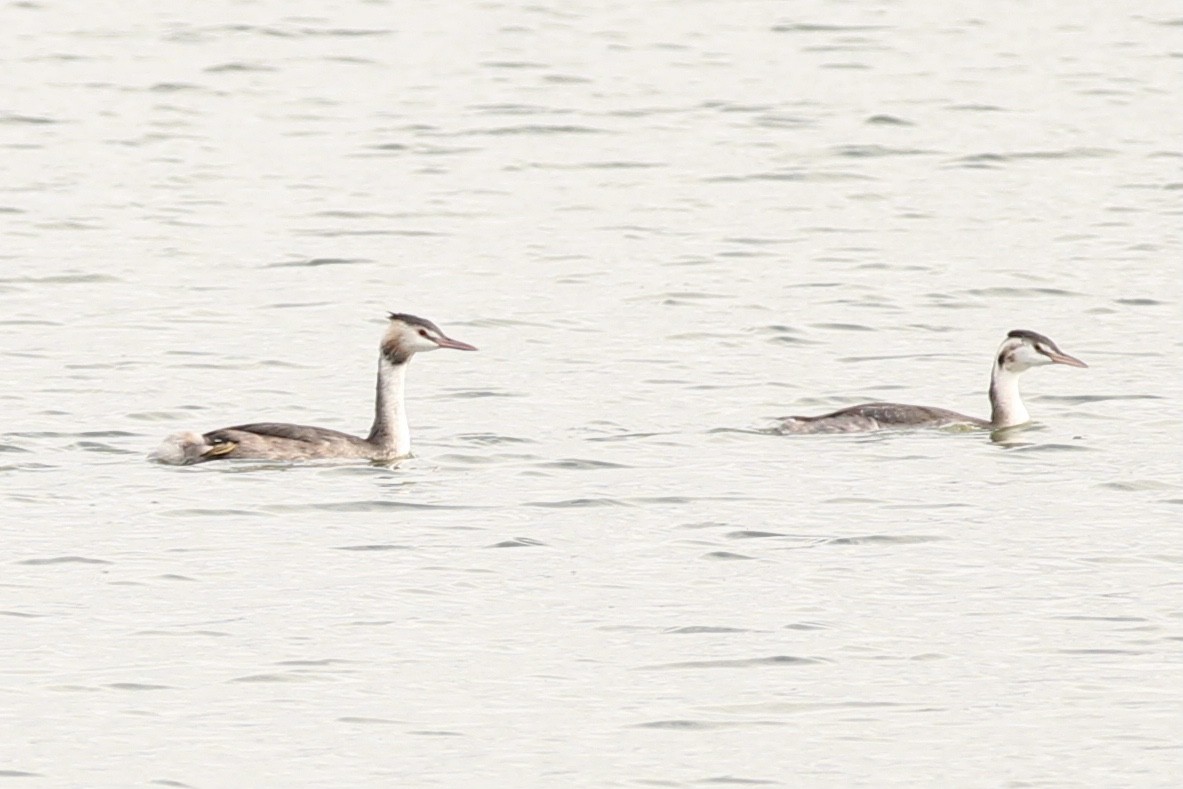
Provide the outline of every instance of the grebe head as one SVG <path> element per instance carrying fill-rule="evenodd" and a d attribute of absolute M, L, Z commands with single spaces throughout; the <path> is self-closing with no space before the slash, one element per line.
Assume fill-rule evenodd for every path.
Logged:
<path fill-rule="evenodd" d="M 449 338 L 431 321 L 408 314 L 390 313 L 388 329 L 381 343 L 381 349 L 384 357 L 394 365 L 404 364 L 413 354 L 444 348 L 473 351 L 477 350 L 474 346 Z"/>
<path fill-rule="evenodd" d="M 1082 361 L 1061 351 L 1051 339 L 1041 334 L 1027 330 L 1011 330 L 998 352 L 997 364 L 1001 369 L 1014 373 L 1020 373 L 1032 367 L 1054 364 L 1064 364 L 1070 366 L 1083 368 L 1089 366 Z"/>

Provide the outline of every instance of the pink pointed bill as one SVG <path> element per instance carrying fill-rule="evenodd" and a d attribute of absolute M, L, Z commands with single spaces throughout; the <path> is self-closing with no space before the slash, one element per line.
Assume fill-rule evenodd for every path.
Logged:
<path fill-rule="evenodd" d="M 1064 364 L 1070 366 L 1087 369 L 1088 365 L 1082 361 L 1072 356 L 1056 351 L 1048 351 L 1047 356 L 1055 363 Z"/>
<path fill-rule="evenodd" d="M 435 341 L 440 348 L 446 348 L 459 350 L 474 351 L 479 350 L 474 346 L 466 343 L 441 336 Z"/>

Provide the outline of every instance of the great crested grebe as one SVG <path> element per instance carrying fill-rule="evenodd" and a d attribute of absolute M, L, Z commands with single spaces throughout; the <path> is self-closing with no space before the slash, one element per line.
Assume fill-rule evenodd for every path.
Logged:
<path fill-rule="evenodd" d="M 997 351 L 991 374 L 989 397 L 991 404 L 991 417 L 989 421 L 940 408 L 890 403 L 872 403 L 853 406 L 823 415 L 811 417 L 798 416 L 785 418 L 774 431 L 787 434 L 861 432 L 889 429 L 940 427 L 959 425 L 996 430 L 1024 424 L 1031 419 L 1022 401 L 1019 388 L 1019 376 L 1031 367 L 1059 364 L 1083 368 L 1089 365 L 1061 351 L 1053 341 L 1044 335 L 1029 330 L 1012 330 Z"/>
<path fill-rule="evenodd" d="M 364 438 L 325 428 L 282 423 L 255 423 L 219 429 L 203 434 L 190 431 L 176 433 L 165 439 L 151 456 L 160 462 L 181 465 L 224 459 L 303 460 L 329 458 L 362 458 L 377 461 L 386 461 L 409 455 L 410 437 L 404 401 L 406 367 L 414 354 L 444 348 L 472 351 L 477 350 L 474 346 L 448 338 L 432 321 L 406 314 L 390 313 L 388 326 L 380 344 L 375 419 L 368 437 Z"/>

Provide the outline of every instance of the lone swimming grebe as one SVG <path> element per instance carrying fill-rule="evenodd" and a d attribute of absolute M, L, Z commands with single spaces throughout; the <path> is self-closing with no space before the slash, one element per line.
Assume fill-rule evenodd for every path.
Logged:
<path fill-rule="evenodd" d="M 776 428 L 776 432 L 797 434 L 810 433 L 866 432 L 875 430 L 950 426 L 961 425 L 997 430 L 1023 424 L 1031 420 L 1019 392 L 1019 376 L 1031 367 L 1056 364 L 1085 368 L 1085 363 L 1061 351 L 1055 343 L 1046 336 L 1027 330 L 1012 330 L 999 348 L 992 370 L 989 392 L 992 416 L 989 421 L 939 408 L 891 403 L 873 403 L 854 406 L 816 417 L 788 417 Z"/>
<path fill-rule="evenodd" d="M 386 461 L 409 455 L 410 437 L 404 402 L 405 375 L 407 366 L 413 354 L 443 348 L 472 351 L 477 350 L 474 346 L 448 338 L 433 322 L 412 315 L 391 313 L 387 330 L 380 344 L 375 421 L 366 439 L 330 429 L 283 423 L 256 423 L 214 430 L 203 435 L 188 431 L 174 434 L 165 439 L 151 457 L 161 462 L 182 465 L 224 459 L 304 460 L 326 458 L 362 458 L 378 461 Z"/>

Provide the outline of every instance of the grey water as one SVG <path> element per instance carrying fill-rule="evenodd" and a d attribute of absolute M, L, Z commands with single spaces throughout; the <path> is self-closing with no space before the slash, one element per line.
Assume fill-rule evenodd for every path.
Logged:
<path fill-rule="evenodd" d="M 0 776 L 19 786 L 226 787 L 1176 786 L 1183 778 L 1183 501 L 1182 450 L 1183 15 L 1177 5 L 800 2 L 398 3 L 167 0 L 152 4 L 10 2 L 2 8 L 0 122 Z M 398 465 L 226 463 L 173 469 L 145 460 L 164 434 L 268 419 L 367 432 L 383 315 L 390 310 L 422 315 L 481 352 L 419 356 L 408 373 L 414 457 Z M 884 399 L 984 414 L 993 349 L 1014 328 L 1042 331 L 1091 367 L 1033 369 L 1022 384 L 1035 424 L 998 442 L 982 431 L 776 437 L 775 418 Z"/>

